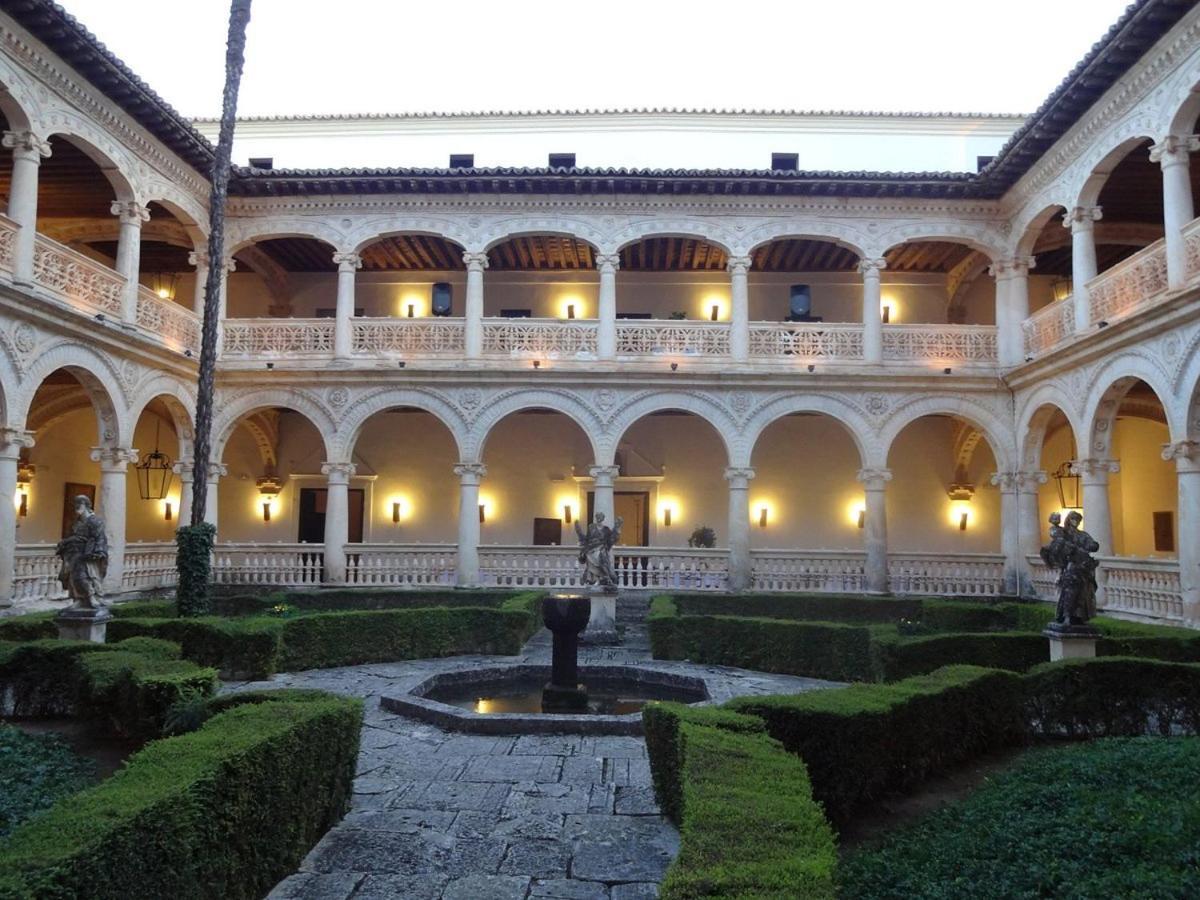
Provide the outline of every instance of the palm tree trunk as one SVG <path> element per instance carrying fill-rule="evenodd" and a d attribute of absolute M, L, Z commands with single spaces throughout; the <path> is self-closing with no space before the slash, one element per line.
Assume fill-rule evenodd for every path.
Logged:
<path fill-rule="evenodd" d="M 207 281 L 206 279 L 195 422 L 191 522 L 177 531 L 179 582 L 177 602 L 181 615 L 200 615 L 207 611 L 209 572 L 215 528 L 205 522 L 208 476 L 211 452 L 211 435 L 217 335 L 219 324 L 221 283 L 224 276 L 224 223 L 238 95 L 243 68 L 247 26 L 250 18 L 251 0 L 232 0 L 229 21 L 222 117 L 211 177 Z"/>

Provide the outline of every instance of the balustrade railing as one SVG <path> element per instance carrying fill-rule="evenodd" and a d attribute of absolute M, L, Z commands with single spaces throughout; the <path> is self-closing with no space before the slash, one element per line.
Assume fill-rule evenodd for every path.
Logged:
<path fill-rule="evenodd" d="M 122 311 L 121 296 L 125 286 L 125 278 L 113 270 L 40 234 L 36 238 L 34 254 L 34 278 L 39 285 L 63 297 L 69 304 L 90 312 L 100 312 L 120 318 Z"/>
<path fill-rule="evenodd" d="M 11 272 L 13 268 L 14 250 L 16 233 L 20 226 L 5 215 L 0 214 L 0 270 Z"/>
<path fill-rule="evenodd" d="M 1053 602 L 1057 600 L 1057 582 L 1058 572 L 1050 567 L 1038 556 L 1028 556 L 1027 561 L 1031 580 L 1034 591 L 1038 598 L 1044 601 Z"/>
<path fill-rule="evenodd" d="M 889 553 L 888 560 L 889 585 L 893 593 L 914 595 L 973 596 L 991 597 L 1000 595 L 1003 590 L 1004 557 L 996 554 Z"/>
<path fill-rule="evenodd" d="M 60 561 L 54 554 L 55 544 L 25 544 L 16 546 L 14 561 L 14 605 L 38 601 L 62 599 L 67 596 L 59 580 Z"/>
<path fill-rule="evenodd" d="M 177 554 L 176 544 L 169 542 L 126 544 L 124 559 L 124 569 L 122 579 L 122 591 L 144 591 L 175 586 L 177 582 L 176 558 Z"/>
<path fill-rule="evenodd" d="M 323 571 L 323 545 L 297 544 L 219 544 L 214 548 L 212 564 L 212 580 L 213 584 L 281 586 L 316 586 L 321 583 Z"/>
<path fill-rule="evenodd" d="M 750 356 L 758 358 L 795 357 L 799 360 L 848 361 L 862 360 L 863 353 L 862 325 L 854 323 L 785 323 L 751 323 L 750 328 Z"/>
<path fill-rule="evenodd" d="M 1171 621 L 1182 620 L 1182 596 L 1178 561 L 1167 559 L 1145 559 L 1122 557 L 1100 557 L 1099 580 L 1102 586 L 1102 607 L 1103 611 L 1124 613 Z"/>
<path fill-rule="evenodd" d="M 200 321 L 194 312 L 169 299 L 161 298 L 146 286 L 139 286 L 137 302 L 136 321 L 141 328 L 161 338 L 166 345 L 174 349 L 198 351 L 200 346 Z"/>
<path fill-rule="evenodd" d="M 761 549 L 752 551 L 752 590 L 764 592 L 804 592 L 841 593 L 860 592 L 866 589 L 865 553 L 858 551 L 802 551 Z"/>
<path fill-rule="evenodd" d="M 670 355 L 712 357 L 730 355 L 729 323 L 717 322 L 697 322 L 666 320 L 622 320 L 616 322 L 616 351 L 618 356 L 653 356 Z"/>
<path fill-rule="evenodd" d="M 355 318 L 352 322 L 352 349 L 357 353 L 384 355 L 390 354 L 409 355 L 461 354 L 464 350 L 464 323 L 462 319 L 439 318 Z"/>
<path fill-rule="evenodd" d="M 1090 321 L 1111 323 L 1155 302 L 1168 286 L 1165 240 L 1159 240 L 1095 277 L 1087 283 Z"/>
<path fill-rule="evenodd" d="M 997 360 L 997 331 L 996 326 L 947 324 L 884 325 L 882 336 L 884 359 L 959 364 L 995 364 Z"/>
<path fill-rule="evenodd" d="M 1041 309 L 1021 323 L 1024 351 L 1027 356 L 1041 355 L 1057 347 L 1068 340 L 1075 332 L 1075 314 L 1073 301 L 1069 297 L 1064 300 L 1056 301 Z"/>
<path fill-rule="evenodd" d="M 327 356 L 332 354 L 334 337 L 334 319 L 306 319 L 268 318 L 264 319 L 227 319 L 224 323 L 224 338 L 222 354 L 228 356 L 274 355 L 300 357 Z"/>
<path fill-rule="evenodd" d="M 681 549 L 619 546 L 613 550 L 613 564 L 619 588 L 634 589 L 724 590 L 728 587 L 728 551 L 719 549 Z M 519 545 L 486 545 L 479 548 L 481 581 L 486 585 L 504 587 L 531 587 L 557 589 L 582 587 L 583 570 L 578 560 L 578 549 L 574 547 L 535 547 Z"/>
<path fill-rule="evenodd" d="M 1183 230 L 1186 251 L 1187 265 L 1187 274 L 1190 281 L 1200 275 L 1200 217 L 1187 224 Z"/>
<path fill-rule="evenodd" d="M 347 547 L 347 585 L 358 586 L 421 587 L 436 586 L 454 586 L 456 578 L 457 546 L 453 544 L 354 544 Z"/>
<path fill-rule="evenodd" d="M 596 354 L 598 325 L 595 320 L 523 319 L 489 319 L 483 320 L 483 353 L 490 355 L 507 356 L 540 355 L 551 357 Z"/>

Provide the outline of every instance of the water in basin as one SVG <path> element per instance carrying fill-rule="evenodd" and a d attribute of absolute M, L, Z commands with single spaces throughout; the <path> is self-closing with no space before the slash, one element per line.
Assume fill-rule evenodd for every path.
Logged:
<path fill-rule="evenodd" d="M 526 679 L 443 685 L 425 693 L 426 698 L 481 714 L 541 714 L 543 681 Z M 639 712 L 646 702 L 653 700 L 668 700 L 690 703 L 706 699 L 699 691 L 678 687 L 642 683 L 634 680 L 587 680 L 589 715 L 621 715 Z"/>

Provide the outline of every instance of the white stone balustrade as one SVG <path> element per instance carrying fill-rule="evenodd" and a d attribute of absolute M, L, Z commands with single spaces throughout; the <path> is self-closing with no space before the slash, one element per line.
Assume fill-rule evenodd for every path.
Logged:
<path fill-rule="evenodd" d="M 1090 323 L 1094 324 L 1102 321 L 1112 323 L 1138 310 L 1158 302 L 1168 288 L 1167 265 L 1165 241 L 1161 239 L 1090 280 L 1087 285 L 1090 319 Z"/>
<path fill-rule="evenodd" d="M 716 322 L 697 322 L 666 320 L 621 320 L 616 323 L 617 356 L 668 356 L 726 357 L 730 355 L 730 336 L 728 323 Z"/>
<path fill-rule="evenodd" d="M 1056 348 L 1071 338 L 1075 332 L 1075 309 L 1069 297 L 1065 300 L 1053 302 L 1035 313 L 1022 323 L 1023 346 L 1026 356 L 1038 356 Z"/>
<path fill-rule="evenodd" d="M 332 356 L 335 324 L 332 319 L 297 319 L 268 318 L 264 319 L 227 319 L 224 323 L 223 355 L 227 357 L 246 356 L 298 357 L 325 357 Z"/>
<path fill-rule="evenodd" d="M 125 288 L 125 279 L 115 271 L 40 234 L 36 238 L 34 254 L 34 277 L 37 284 L 60 296 L 69 304 L 89 313 L 99 312 L 120 319 L 122 308 L 122 294 Z"/>
<path fill-rule="evenodd" d="M 863 357 L 862 325 L 858 323 L 752 323 L 750 327 L 750 358 L 765 359 L 784 357 L 792 357 L 802 361 L 810 360 L 833 361 L 861 361 Z"/>
<path fill-rule="evenodd" d="M 1185 243 L 1187 264 L 1187 271 L 1189 280 L 1193 280 L 1200 275 L 1200 217 L 1192 221 L 1184 228 L 1183 233 Z"/>
<path fill-rule="evenodd" d="M 623 589 L 661 589 L 699 591 L 725 591 L 729 589 L 729 550 L 720 548 L 686 548 L 616 547 L 614 551 L 614 565 L 618 586 Z"/>
<path fill-rule="evenodd" d="M 453 544 L 347 544 L 347 584 L 355 586 L 381 586 L 415 588 L 436 586 L 454 587 L 457 561 L 457 547 Z"/>
<path fill-rule="evenodd" d="M 213 553 L 211 582 L 220 585 L 313 586 L 321 585 L 323 572 L 323 546 L 318 544 L 282 544 L 218 544 Z"/>
<path fill-rule="evenodd" d="M 860 551 L 817 551 L 756 549 L 751 551 L 752 567 L 752 590 L 759 592 L 790 592 L 857 593 L 866 590 L 865 553 Z"/>
<path fill-rule="evenodd" d="M 462 319 L 436 318 L 408 319 L 401 318 L 354 318 L 352 322 L 352 351 L 357 354 L 383 355 L 453 355 L 461 357 L 465 348 L 465 325 Z"/>
<path fill-rule="evenodd" d="M 59 581 L 60 561 L 54 554 L 55 544 L 26 544 L 17 546 L 14 558 L 15 569 L 13 601 L 15 605 L 66 598 L 66 592 Z"/>
<path fill-rule="evenodd" d="M 122 577 L 122 591 L 145 591 L 175 586 L 177 582 L 177 570 L 176 565 L 177 551 L 176 544 L 168 542 L 127 543 L 125 551 L 125 566 Z"/>
<path fill-rule="evenodd" d="M 200 347 L 200 320 L 194 312 L 168 299 L 161 298 L 146 286 L 139 286 L 137 297 L 136 322 L 139 327 L 160 338 L 167 346 L 180 351 L 187 350 L 198 352 Z"/>
<path fill-rule="evenodd" d="M 913 361 L 967 365 L 974 364 L 995 365 L 998 359 L 996 326 L 982 325 L 932 324 L 913 324 L 909 325 L 889 325 L 882 328 L 883 355 L 884 361 Z"/>
<path fill-rule="evenodd" d="M 11 274 L 13 267 L 16 238 L 16 234 L 19 226 L 11 219 L 4 215 L 0 215 L 0 269 Z"/>
<path fill-rule="evenodd" d="M 483 324 L 483 354 L 494 356 L 526 356 L 533 355 L 555 357 L 582 355 L 594 356 L 597 352 L 598 324 L 595 320 L 523 319 L 507 319 L 484 319 Z"/>
<path fill-rule="evenodd" d="M 1004 573 L 1004 556 L 997 554 L 963 554 L 889 553 L 888 562 L 889 585 L 893 593 L 915 595 L 967 596 L 991 597 L 1002 594 Z"/>
<path fill-rule="evenodd" d="M 1104 586 L 1102 610 L 1176 622 L 1182 619 L 1182 601 L 1178 561 L 1169 559 L 1147 559 L 1112 557 L 1100 557 L 1099 578 Z"/>

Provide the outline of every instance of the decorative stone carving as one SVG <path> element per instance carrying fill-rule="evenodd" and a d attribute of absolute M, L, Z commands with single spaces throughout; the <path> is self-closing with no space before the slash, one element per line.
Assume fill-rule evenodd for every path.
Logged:
<path fill-rule="evenodd" d="M 479 408 L 482 402 L 482 392 L 475 388 L 465 388 L 458 393 L 458 404 L 461 409 L 468 413 L 472 413 Z"/>
<path fill-rule="evenodd" d="M 1083 515 L 1073 509 L 1060 526 L 1061 516 L 1057 511 L 1050 516 L 1050 542 L 1041 548 L 1040 554 L 1046 565 L 1061 572 L 1057 581 L 1059 594 L 1054 625 L 1069 627 L 1084 625 L 1095 616 L 1097 584 L 1095 574 L 1099 564 L 1091 554 L 1099 551 L 1099 544 L 1091 535 L 1079 528 Z"/>
<path fill-rule="evenodd" d="M 111 214 L 118 217 L 121 225 L 133 225 L 139 227 L 145 222 L 150 221 L 150 213 L 147 207 L 135 201 L 125 201 L 113 200 L 110 209 Z"/>
<path fill-rule="evenodd" d="M 864 485 L 867 490 L 884 490 L 887 484 L 892 478 L 892 472 L 890 469 L 878 468 L 862 468 L 856 474 L 857 480 Z"/>
<path fill-rule="evenodd" d="M 29 323 L 20 323 L 13 329 L 13 343 L 16 349 L 22 353 L 27 354 L 33 351 L 37 345 L 37 332 Z"/>
<path fill-rule="evenodd" d="M 348 388 L 344 387 L 330 389 L 326 396 L 330 406 L 336 409 L 340 409 L 346 406 L 350 399 L 350 392 Z"/>
<path fill-rule="evenodd" d="M 574 524 L 575 530 L 580 544 L 579 561 L 584 567 L 583 582 L 588 585 L 597 585 L 603 588 L 606 593 L 617 593 L 616 575 L 613 566 L 611 552 L 613 547 L 619 540 L 623 519 L 619 516 L 615 518 L 613 528 L 605 525 L 605 515 L 601 512 L 596 512 L 586 532 L 577 519 Z"/>
<path fill-rule="evenodd" d="M 80 495 L 74 498 L 75 521 L 70 534 L 56 545 L 55 553 L 61 560 L 59 580 L 73 603 L 66 612 L 71 613 L 103 610 L 103 582 L 108 566 L 108 544 L 103 520 L 94 514 L 88 496 Z"/>
<path fill-rule="evenodd" d="M 602 389 L 595 392 L 593 399 L 594 404 L 601 412 L 608 413 L 617 403 L 618 399 L 618 395 L 615 391 L 608 389 Z"/>

